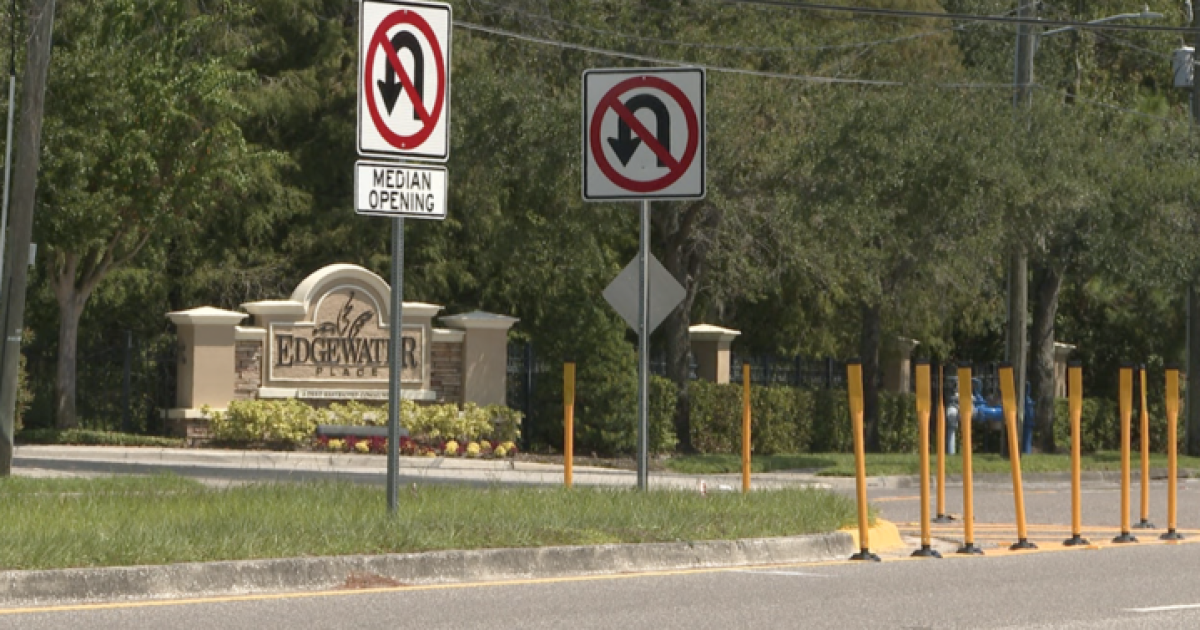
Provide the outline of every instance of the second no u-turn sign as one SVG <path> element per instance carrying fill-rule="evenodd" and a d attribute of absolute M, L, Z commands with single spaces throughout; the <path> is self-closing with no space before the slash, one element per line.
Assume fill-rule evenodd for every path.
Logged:
<path fill-rule="evenodd" d="M 701 68 L 590 69 L 583 75 L 583 198 L 589 201 L 665 199 L 697 199 L 705 197 L 705 73 Z"/>

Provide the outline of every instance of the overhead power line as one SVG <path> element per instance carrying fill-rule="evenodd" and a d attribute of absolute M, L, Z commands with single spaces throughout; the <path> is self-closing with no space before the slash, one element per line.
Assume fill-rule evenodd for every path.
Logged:
<path fill-rule="evenodd" d="M 838 84 L 853 84 L 883 86 L 904 86 L 904 82 L 892 81 L 799 75 L 758 71 L 707 65 L 677 60 L 666 59 L 631 53 L 616 51 L 595 47 L 532 36 L 466 22 L 455 20 L 454 26 L 461 28 L 529 42 L 586 52 L 605 56 L 666 65 L 688 67 L 699 67 L 718 72 L 803 81 L 815 83 Z M 1001 86 L 1011 88 L 1008 83 Z"/>
<path fill-rule="evenodd" d="M 706 65 L 623 52 L 532 36 L 462 21 L 454 20 L 454 27 L 527 42 L 590 53 L 605 56 L 665 65 L 687 67 L 700 67 L 710 71 L 825 84 L 862 85 L 885 87 L 907 87 L 913 85 L 906 82 L 815 76 L 765 72 Z M 1181 122 L 1157 116 L 1084 97 L 1075 94 L 1074 99 L 1087 104 L 1102 107 L 1141 117 L 1174 124 Z M 942 83 L 935 86 L 944 89 L 1014 89 L 1011 83 Z M 1048 90 L 1047 86 L 1034 83 L 1030 87 L 1041 90 Z"/>
<path fill-rule="evenodd" d="M 784 0 L 721 0 L 726 3 L 745 5 L 771 6 L 808 11 L 823 11 L 847 13 L 904 19 L 942 19 L 959 21 L 990 22 L 1017 25 L 1028 25 L 1062 27 L 1068 27 L 1083 30 L 1111 30 L 1194 34 L 1198 29 L 1188 26 L 1168 26 L 1124 24 L 1110 22 L 1094 23 L 969 14 L 946 13 L 865 7 L 817 4 Z"/>
<path fill-rule="evenodd" d="M 852 42 L 840 44 L 819 44 L 795 46 L 748 46 L 732 44 L 699 43 L 643 36 L 606 29 L 602 29 L 562 20 L 549 16 L 498 4 L 484 0 L 478 0 L 480 4 L 496 8 L 489 14 L 507 13 L 511 15 L 518 15 L 552 25 L 638 42 L 697 49 L 728 50 L 750 53 L 785 52 L 820 51 L 866 48 L 909 41 L 962 30 L 961 26 L 953 26 L 913 34 L 869 41 Z"/>

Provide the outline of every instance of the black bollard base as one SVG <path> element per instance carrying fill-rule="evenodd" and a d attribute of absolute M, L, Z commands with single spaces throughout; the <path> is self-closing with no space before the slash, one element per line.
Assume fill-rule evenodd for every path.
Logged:
<path fill-rule="evenodd" d="M 852 555 L 849 560 L 856 561 L 861 561 L 880 562 L 881 560 L 879 556 L 869 551 L 869 548 L 862 548 L 860 552 Z"/>
<path fill-rule="evenodd" d="M 1182 534 L 1177 532 L 1173 529 L 1169 529 L 1168 531 L 1160 536 L 1161 540 L 1171 541 L 1175 541 L 1182 540 L 1185 538 Z"/>
<path fill-rule="evenodd" d="M 922 545 L 922 547 L 911 554 L 911 557 L 921 557 L 942 558 L 942 555 L 938 551 L 934 550 L 928 545 Z"/>
<path fill-rule="evenodd" d="M 1128 532 L 1122 532 L 1119 536 L 1115 537 L 1111 542 L 1121 544 L 1124 543 L 1137 543 L 1138 539 Z"/>
<path fill-rule="evenodd" d="M 1074 534 L 1071 539 L 1064 541 L 1063 546 L 1074 546 L 1087 545 L 1091 543 L 1087 539 L 1083 538 L 1078 534 Z"/>
<path fill-rule="evenodd" d="M 984 555 L 984 551 L 972 543 L 968 543 L 962 547 L 957 550 L 956 554 L 973 555 Z"/>
<path fill-rule="evenodd" d="M 1010 546 L 1010 550 L 1016 551 L 1019 550 L 1034 550 L 1038 549 L 1037 545 L 1031 542 L 1026 539 L 1019 539 L 1018 542 Z"/>
<path fill-rule="evenodd" d="M 1140 522 L 1132 526 L 1133 529 L 1157 529 L 1155 525 L 1147 520 L 1143 518 Z"/>
<path fill-rule="evenodd" d="M 938 514 L 932 521 L 934 523 L 943 524 L 954 523 L 954 519 L 951 515 Z"/>

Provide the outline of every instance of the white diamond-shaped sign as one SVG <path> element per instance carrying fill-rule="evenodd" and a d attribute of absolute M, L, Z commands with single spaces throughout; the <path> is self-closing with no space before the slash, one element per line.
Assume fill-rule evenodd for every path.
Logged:
<path fill-rule="evenodd" d="M 683 300 L 686 294 L 685 290 L 654 256 L 650 254 L 648 267 L 649 321 L 649 332 L 654 331 L 662 322 Z M 639 271 L 638 258 L 634 259 L 603 292 L 604 297 L 634 331 L 638 330 L 639 290 Z"/>

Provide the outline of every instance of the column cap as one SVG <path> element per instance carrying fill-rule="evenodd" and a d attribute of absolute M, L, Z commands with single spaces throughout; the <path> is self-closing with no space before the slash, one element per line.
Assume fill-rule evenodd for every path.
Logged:
<path fill-rule="evenodd" d="M 708 341 L 731 342 L 738 336 L 742 334 L 741 331 L 708 324 L 697 324 L 689 327 L 689 337 L 691 341 Z"/>
<path fill-rule="evenodd" d="M 167 317 L 177 326 L 189 325 L 196 326 L 236 326 L 249 315 L 244 313 L 220 309 L 212 307 L 200 307 L 188 310 L 167 313 Z"/>
<path fill-rule="evenodd" d="M 463 330 L 473 330 L 477 329 L 506 331 L 520 321 L 518 318 L 476 310 L 469 313 L 441 317 L 440 319 L 448 328 Z"/>

